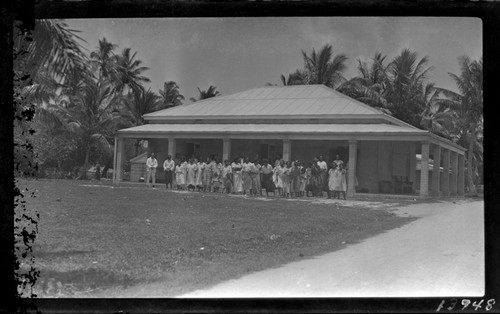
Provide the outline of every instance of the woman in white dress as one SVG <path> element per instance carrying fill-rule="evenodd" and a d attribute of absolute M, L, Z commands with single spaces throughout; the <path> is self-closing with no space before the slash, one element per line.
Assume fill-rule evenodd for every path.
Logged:
<path fill-rule="evenodd" d="M 276 166 L 274 170 L 275 174 L 275 185 L 278 190 L 278 194 L 281 195 L 283 195 L 284 182 L 283 180 L 284 178 L 285 164 L 284 160 L 281 159 L 278 165 L 279 166 Z"/>
<path fill-rule="evenodd" d="M 287 161 L 284 168 L 283 169 L 282 181 L 283 183 L 283 194 L 286 198 L 287 197 L 291 196 L 291 190 L 290 186 L 291 182 L 291 162 L 289 161 Z"/>
<path fill-rule="evenodd" d="M 329 170 L 329 178 L 328 185 L 330 193 L 333 193 L 333 198 L 337 198 L 340 199 L 340 194 L 342 193 L 344 199 L 346 199 L 346 190 L 345 169 L 343 168 L 343 164 L 338 165 L 335 161 L 332 164 L 332 169 Z"/>
<path fill-rule="evenodd" d="M 195 175 L 197 170 L 197 166 L 192 157 L 191 159 L 190 157 L 189 162 L 186 166 L 186 185 L 188 190 L 191 190 L 191 188 L 194 192 L 196 183 L 195 180 Z"/>
<path fill-rule="evenodd" d="M 233 192 L 236 193 L 242 193 L 243 191 L 242 172 L 243 158 L 236 158 L 232 164 L 231 164 L 233 176 L 233 188 L 234 186 Z"/>
<path fill-rule="evenodd" d="M 177 189 L 184 189 L 185 187 L 186 182 L 185 177 L 185 171 L 186 163 L 184 158 L 183 156 L 180 163 L 176 165 L 175 169 L 176 181 Z"/>
<path fill-rule="evenodd" d="M 195 158 L 195 162 L 197 165 L 197 169 L 195 177 L 195 185 L 197 189 L 199 192 L 203 190 L 203 185 L 202 181 L 203 171 L 206 165 L 203 161 L 199 161 L 196 159 Z"/>

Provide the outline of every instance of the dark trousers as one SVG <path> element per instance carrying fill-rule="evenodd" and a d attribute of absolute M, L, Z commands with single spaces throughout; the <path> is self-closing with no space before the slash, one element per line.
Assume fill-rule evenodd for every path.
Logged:
<path fill-rule="evenodd" d="M 169 183 L 171 188 L 173 187 L 173 171 L 169 170 L 166 170 L 165 173 L 166 187 L 168 188 Z"/>

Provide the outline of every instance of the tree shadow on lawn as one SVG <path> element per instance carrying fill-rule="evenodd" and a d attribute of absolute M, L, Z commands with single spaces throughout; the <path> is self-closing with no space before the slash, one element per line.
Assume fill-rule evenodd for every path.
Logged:
<path fill-rule="evenodd" d="M 87 268 L 68 271 L 40 270 L 40 276 L 37 281 L 35 288 L 35 293 L 41 297 L 69 297 L 76 296 L 81 293 L 86 293 L 100 291 L 113 287 L 121 287 L 125 288 L 140 283 L 141 281 L 124 274 L 120 274 L 110 271 L 97 268 Z"/>
<path fill-rule="evenodd" d="M 56 251 L 40 251 L 36 250 L 32 253 L 38 258 L 48 259 L 57 258 L 64 258 L 81 255 L 82 255 L 94 252 L 93 251 L 77 250 Z"/>

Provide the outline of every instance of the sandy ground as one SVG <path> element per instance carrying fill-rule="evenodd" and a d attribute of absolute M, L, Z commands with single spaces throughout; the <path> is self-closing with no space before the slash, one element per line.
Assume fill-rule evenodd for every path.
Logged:
<path fill-rule="evenodd" d="M 311 259 L 291 263 L 278 268 L 258 272 L 233 280 L 219 284 L 209 289 L 195 291 L 182 296 L 187 298 L 276 297 L 402 297 L 429 296 L 433 297 L 456 296 L 482 296 L 484 292 L 484 201 L 451 200 L 446 202 L 427 204 L 417 204 L 392 209 L 399 215 L 420 217 L 421 218 L 398 229 L 394 229 L 356 244 L 349 245 L 344 249 Z M 143 287 L 137 296 L 155 297 L 154 290 Z M 357 201 L 339 201 L 345 205 L 356 205 Z M 377 202 L 372 202 L 371 207 L 377 208 Z"/>

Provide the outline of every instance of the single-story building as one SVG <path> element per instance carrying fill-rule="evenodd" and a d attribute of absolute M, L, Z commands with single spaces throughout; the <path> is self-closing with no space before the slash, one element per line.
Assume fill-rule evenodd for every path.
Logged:
<path fill-rule="evenodd" d="M 189 104 L 161 110 L 144 115 L 147 124 L 117 131 L 115 145 L 115 169 L 120 169 L 123 162 L 123 140 L 128 139 L 148 139 L 148 153 L 155 152 L 160 168 L 167 155 L 202 156 L 217 155 L 223 160 L 243 155 L 267 158 L 272 161 L 279 154 L 286 160 L 300 160 L 304 164 L 322 153 L 329 165 L 338 153 L 348 167 L 348 194 L 365 193 L 410 194 L 425 197 L 431 195 L 464 195 L 464 148 L 431 132 L 417 128 L 323 85 L 298 85 L 281 87 L 273 86 L 256 88 L 230 95 L 211 98 Z M 431 157 L 434 164 L 438 164 L 445 170 L 429 172 Z M 117 171 L 114 177 L 115 184 L 121 182 L 121 172 Z M 417 172 L 417 153 L 422 157 Z"/>

